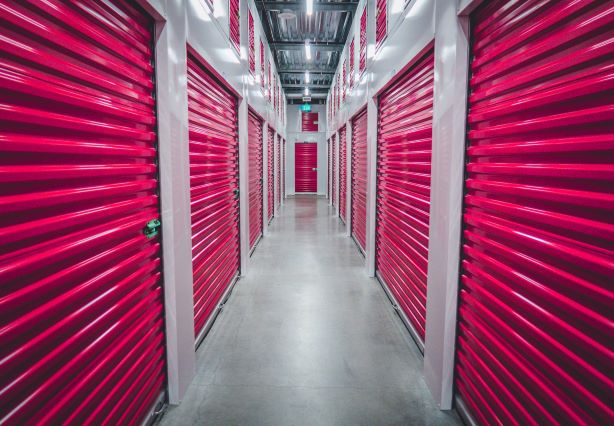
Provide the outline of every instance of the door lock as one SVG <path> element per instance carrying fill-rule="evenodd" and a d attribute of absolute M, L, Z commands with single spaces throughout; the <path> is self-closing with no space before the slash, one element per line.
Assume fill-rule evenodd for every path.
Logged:
<path fill-rule="evenodd" d="M 234 198 L 235 200 L 239 198 L 240 191 L 238 190 L 240 189 L 235 189 L 233 190 Z"/>
<path fill-rule="evenodd" d="M 148 238 L 152 238 L 158 234 L 161 226 L 161 222 L 158 218 L 151 220 L 147 223 L 143 229 L 143 231 L 144 235 Z"/>

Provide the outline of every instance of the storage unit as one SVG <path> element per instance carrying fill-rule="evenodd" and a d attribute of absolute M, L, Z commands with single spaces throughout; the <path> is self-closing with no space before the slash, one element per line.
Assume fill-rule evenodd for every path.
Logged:
<path fill-rule="evenodd" d="M 2 103 L 0 121 L 0 311 L 3 320 L 0 330 L 0 424 L 141 424 L 163 395 L 166 379 L 163 294 L 161 278 L 155 109 L 153 76 L 153 21 L 141 8 L 110 0 L 85 6 L 79 3 L 26 5 L 21 2 L 2 2 L 0 33 Z"/>
<path fill-rule="evenodd" d="M 263 124 L 262 120 L 250 109 L 248 119 L 248 146 L 249 168 L 249 180 L 248 184 L 249 196 L 249 242 L 250 250 L 254 248 L 257 242 L 262 235 L 263 229 L 263 133 L 262 135 Z"/>
<path fill-rule="evenodd" d="M 267 136 L 267 204 L 268 210 L 267 214 L 269 223 L 273 219 L 274 211 L 274 129 L 268 125 Z"/>
<path fill-rule="evenodd" d="M 424 341 L 425 327 L 429 224 L 433 99 L 434 63 L 432 48 L 412 65 L 408 71 L 379 97 L 377 185 L 376 202 L 376 275 L 383 281 L 401 309 L 405 320 L 420 340 Z"/>
<path fill-rule="evenodd" d="M 188 57 L 188 104 L 192 243 L 195 332 L 198 343 L 212 320 L 220 301 L 239 273 L 239 229 L 237 99 L 212 75 L 204 68 L 200 60 L 190 53 Z"/>
<path fill-rule="evenodd" d="M 285 177 L 286 171 L 286 141 L 287 140 L 283 139 L 282 144 L 282 157 L 281 161 L 282 167 L 281 175 L 282 183 L 282 188 L 281 192 L 282 202 L 285 197 L 286 193 L 285 185 L 286 175 Z"/>
<path fill-rule="evenodd" d="M 340 218 L 344 223 L 346 222 L 347 178 L 347 155 L 346 132 L 346 126 L 344 125 L 339 131 L 339 206 Z"/>
<path fill-rule="evenodd" d="M 367 181 L 367 111 L 366 108 L 356 114 L 352 121 L 351 167 L 351 213 L 352 217 L 351 224 L 351 234 L 364 254 L 366 244 L 366 203 Z"/>
<path fill-rule="evenodd" d="M 455 384 L 458 393 L 476 420 L 483 424 L 609 424 L 614 416 L 612 408 L 612 338 L 614 210 L 614 155 L 612 91 L 613 85 L 612 2 L 530 2 L 492 1 L 477 9 L 471 19 L 473 37 L 468 119 L 468 141 L 463 223 L 463 237 Z"/>
<path fill-rule="evenodd" d="M 331 159 L 331 165 L 332 177 L 331 188 L 332 204 L 334 208 L 337 204 L 337 168 L 336 166 L 337 162 L 336 155 L 337 157 L 336 140 L 336 135 L 333 135 L 331 139 L 332 143 L 331 154 L 332 154 Z"/>
<path fill-rule="evenodd" d="M 281 136 L 277 134 L 277 148 L 276 153 L 277 151 L 276 160 L 276 183 L 277 191 L 275 195 L 276 205 L 278 208 L 281 204 Z"/>
<path fill-rule="evenodd" d="M 300 193 L 317 193 L 317 143 L 295 143 L 295 192 Z"/>

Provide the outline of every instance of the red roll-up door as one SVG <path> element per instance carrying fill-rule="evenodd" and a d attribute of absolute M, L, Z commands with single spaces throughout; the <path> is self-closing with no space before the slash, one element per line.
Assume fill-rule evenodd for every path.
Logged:
<path fill-rule="evenodd" d="M 285 182 L 286 176 L 285 178 L 286 170 L 286 140 L 284 139 L 282 143 L 282 196 L 282 201 L 285 197 L 285 193 L 286 195 L 285 188 Z"/>
<path fill-rule="evenodd" d="M 239 272 L 239 232 L 237 99 L 219 83 L 191 53 L 188 57 L 188 101 L 191 209 L 195 332 L 199 338 L 221 299 Z"/>
<path fill-rule="evenodd" d="M 253 248 L 262 234 L 263 222 L 263 154 L 262 121 L 255 113 L 249 110 L 248 133 L 249 176 L 249 229 L 250 249 Z"/>
<path fill-rule="evenodd" d="M 331 174 L 332 162 L 331 149 L 332 151 L 331 139 L 328 139 L 327 144 L 327 197 L 331 199 Z"/>
<path fill-rule="evenodd" d="M 364 253 L 366 242 L 366 203 L 367 181 L 367 110 L 363 109 L 353 118 L 352 123 L 351 170 L 351 213 L 352 217 L 351 226 L 351 234 Z"/>
<path fill-rule="evenodd" d="M 269 222 L 273 219 L 274 211 L 274 131 L 272 127 L 268 127 L 267 151 L 267 155 L 268 173 L 267 172 L 268 179 L 267 198 L 268 214 L 268 218 Z"/>
<path fill-rule="evenodd" d="M 387 286 L 421 340 L 424 341 L 426 306 L 430 196 L 430 185 L 434 64 L 432 48 L 396 82 L 379 97 L 379 106 L 376 223 L 376 272 Z"/>
<path fill-rule="evenodd" d="M 278 208 L 281 204 L 281 136 L 277 135 L 277 144 L 276 167 L 276 182 L 277 190 L 275 200 L 276 198 L 276 205 Z"/>
<path fill-rule="evenodd" d="M 486 3 L 472 15 L 473 38 L 468 121 L 468 147 L 463 222 L 463 238 L 457 352 L 456 389 L 475 418 L 481 424 L 608 424 L 612 422 L 613 369 L 614 243 L 614 98 L 613 41 L 614 6 L 613 2 L 526 2 L 498 1 Z"/>
<path fill-rule="evenodd" d="M 376 5 L 376 48 L 380 46 L 385 39 L 387 35 L 387 0 L 377 0 Z"/>
<path fill-rule="evenodd" d="M 26 6 L 24 2 L 2 1 L 0 5 L 0 262 L 0 424 L 141 424 L 165 389 L 166 376 L 160 238 L 155 229 L 148 237 L 143 231 L 150 220 L 159 219 L 153 68 L 153 20 L 141 9 L 123 2 L 49 2 Z"/>
<path fill-rule="evenodd" d="M 317 143 L 297 143 L 295 146 L 295 192 L 302 192 L 317 193 Z"/>
<path fill-rule="evenodd" d="M 331 139 L 332 141 L 332 168 L 331 166 L 332 174 L 332 204 L 334 208 L 337 204 L 336 195 L 337 197 L 337 165 L 336 156 L 337 158 L 336 151 L 336 135 L 333 135 Z"/>
<path fill-rule="evenodd" d="M 347 155 L 346 132 L 346 126 L 343 126 L 339 132 L 339 204 L 340 218 L 345 224 L 346 220 L 346 206 L 347 184 Z"/>

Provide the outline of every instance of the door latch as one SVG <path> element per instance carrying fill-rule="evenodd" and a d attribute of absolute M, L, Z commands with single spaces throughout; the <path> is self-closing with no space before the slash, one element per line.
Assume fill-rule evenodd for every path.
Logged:
<path fill-rule="evenodd" d="M 143 229 L 143 233 L 147 238 L 151 238 L 157 235 L 161 226 L 161 221 L 158 219 L 154 219 L 147 222 L 147 223 Z"/>
<path fill-rule="evenodd" d="M 234 200 L 239 199 L 239 195 L 240 193 L 239 189 L 235 189 L 233 190 L 234 196 Z"/>

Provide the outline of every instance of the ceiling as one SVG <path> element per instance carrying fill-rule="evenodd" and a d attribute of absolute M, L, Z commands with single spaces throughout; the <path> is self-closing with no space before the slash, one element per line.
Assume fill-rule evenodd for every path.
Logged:
<path fill-rule="evenodd" d="M 322 1 L 314 0 L 313 13 L 310 17 L 306 13 L 306 0 L 290 1 L 256 0 L 258 10 L 269 45 L 272 51 L 282 86 L 290 102 L 301 102 L 301 96 L 307 86 L 315 104 L 317 98 L 324 102 L 329 89 L 351 26 L 358 2 L 357 0 Z M 308 62 L 305 50 L 305 40 L 309 40 L 313 57 Z M 305 83 L 305 70 L 310 70 L 310 84 Z M 288 13 L 294 17 L 283 17 Z"/>

